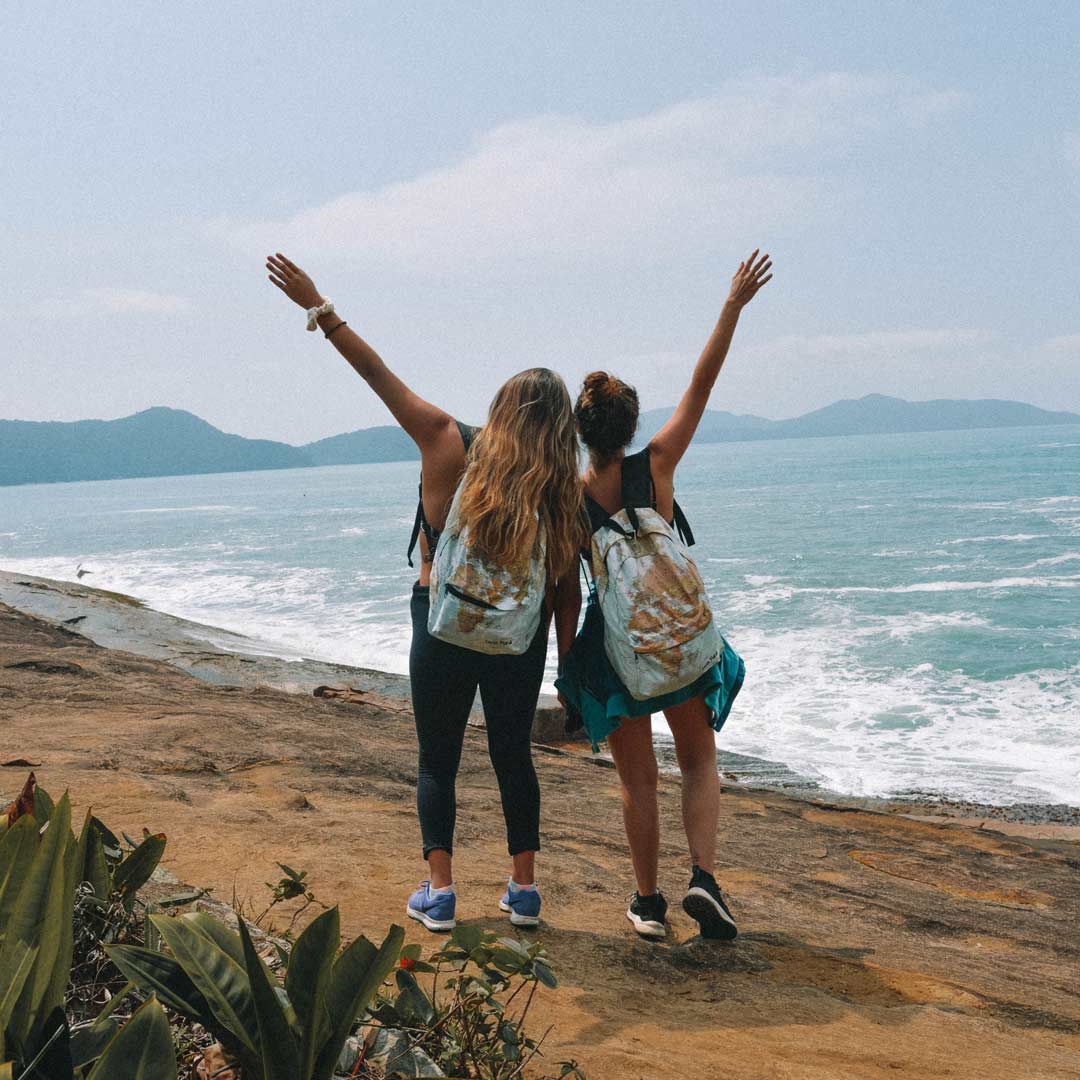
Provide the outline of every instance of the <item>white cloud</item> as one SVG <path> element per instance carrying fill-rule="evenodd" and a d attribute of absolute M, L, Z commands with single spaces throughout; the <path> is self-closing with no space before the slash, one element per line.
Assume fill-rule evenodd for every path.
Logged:
<path fill-rule="evenodd" d="M 851 334 L 783 335 L 757 345 L 734 345 L 713 399 L 713 406 L 777 418 L 797 415 L 840 399 L 882 393 L 915 400 L 938 397 L 1004 397 L 997 335 L 980 328 L 924 328 L 916 327 L 878 330 Z"/>
<path fill-rule="evenodd" d="M 1046 340 L 1041 347 L 1048 352 L 1057 355 L 1076 356 L 1080 355 L 1080 333 L 1074 334 L 1057 336 Z"/>
<path fill-rule="evenodd" d="M 188 302 L 181 296 L 147 290 L 98 287 L 83 289 L 81 293 L 81 307 L 89 310 L 96 309 L 116 314 L 122 314 L 134 312 L 160 314 L 174 313 L 188 308 Z"/>
<path fill-rule="evenodd" d="M 742 344 L 737 336 L 709 407 L 778 418 L 797 415 L 842 398 L 882 393 L 913 399 L 936 397 L 1008 396 L 964 390 L 978 385 L 977 373 L 985 368 L 997 339 L 992 332 L 974 328 L 901 328 L 850 334 L 810 335 L 784 335 L 756 345 Z M 620 357 L 611 367 L 637 385 L 644 409 L 673 404 L 688 382 L 696 356 L 669 352 Z"/>
<path fill-rule="evenodd" d="M 859 363 L 868 360 L 887 359 L 895 363 L 918 361 L 928 354 L 962 350 L 990 344 L 996 336 L 988 330 L 968 328 L 943 328 L 927 329 L 914 328 L 897 330 L 884 330 L 850 334 L 818 335 L 785 335 L 753 350 L 759 353 Z"/>
<path fill-rule="evenodd" d="M 846 195 L 830 172 L 830 161 L 847 159 L 854 143 L 927 122 L 964 102 L 954 91 L 930 91 L 895 77 L 835 73 L 806 78 L 751 78 L 725 83 L 716 94 L 629 119 L 602 123 L 564 116 L 543 116 L 499 126 L 481 136 L 460 161 L 378 189 L 353 191 L 279 221 L 216 223 L 211 230 L 249 251 L 286 250 L 301 260 L 309 253 L 362 264 L 431 273 L 528 271 L 534 264 L 588 267 L 690 255 L 721 236 L 730 241 L 786 228 L 837 206 Z"/>

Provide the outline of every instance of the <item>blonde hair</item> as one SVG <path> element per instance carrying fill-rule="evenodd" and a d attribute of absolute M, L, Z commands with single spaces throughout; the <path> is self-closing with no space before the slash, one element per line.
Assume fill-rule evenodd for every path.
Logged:
<path fill-rule="evenodd" d="M 579 473 L 578 451 L 571 400 L 562 378 L 547 368 L 532 368 L 519 373 L 503 384 L 492 401 L 486 423 L 471 446 L 459 502 L 461 521 L 470 528 L 470 542 L 493 561 L 511 568 L 532 557 L 541 525 L 546 537 L 546 560 L 549 582 L 567 573 L 588 536 L 584 523 L 582 482 Z"/>

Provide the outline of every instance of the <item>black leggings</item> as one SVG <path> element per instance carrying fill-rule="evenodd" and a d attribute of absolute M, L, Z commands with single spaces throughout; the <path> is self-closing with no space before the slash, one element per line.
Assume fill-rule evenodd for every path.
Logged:
<path fill-rule="evenodd" d="M 479 686 L 485 717 L 489 754 L 497 775 L 510 855 L 539 849 L 540 792 L 531 754 L 531 732 L 545 664 L 549 622 L 545 616 L 529 649 L 522 655 L 488 655 L 433 638 L 428 631 L 429 589 L 417 583 L 411 597 L 412 639 L 410 654 L 411 693 L 419 744 L 417 803 L 425 860 L 433 849 L 452 853 L 456 811 L 455 785 L 469 713 Z"/>

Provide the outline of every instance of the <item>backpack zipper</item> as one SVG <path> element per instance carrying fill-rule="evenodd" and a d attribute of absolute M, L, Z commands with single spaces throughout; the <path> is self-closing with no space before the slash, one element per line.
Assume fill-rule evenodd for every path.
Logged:
<path fill-rule="evenodd" d="M 446 591 L 458 599 L 487 610 L 498 610 L 497 605 L 482 600 L 470 595 L 451 583 L 447 583 L 445 586 Z"/>

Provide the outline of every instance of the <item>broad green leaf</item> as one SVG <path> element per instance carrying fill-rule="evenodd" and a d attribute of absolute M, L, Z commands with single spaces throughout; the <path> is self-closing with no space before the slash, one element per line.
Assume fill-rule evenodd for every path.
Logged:
<path fill-rule="evenodd" d="M 75 893 L 79 874 L 77 864 L 77 846 L 70 838 L 63 853 L 64 879 L 62 897 L 51 897 L 47 917 L 50 921 L 50 930 L 59 929 L 59 940 L 52 968 L 52 976 L 47 986 L 43 1000 L 48 1003 L 63 1004 L 69 982 L 73 958 L 74 912 Z"/>
<path fill-rule="evenodd" d="M 16 941 L 4 954 L 4 963 L 0 970 L 0 1032 L 6 1029 L 18 998 L 33 966 L 38 950 L 37 945 L 30 945 L 22 941 Z"/>
<path fill-rule="evenodd" d="M 124 897 L 125 906 L 130 907 L 138 890 L 147 882 L 160 862 L 166 846 L 166 836 L 160 833 L 148 836 L 117 866 L 113 874 L 113 888 Z"/>
<path fill-rule="evenodd" d="M 160 952 L 136 946 L 114 945 L 106 948 L 109 957 L 122 974 L 144 993 L 153 992 L 168 1007 L 211 1030 L 220 1027 L 208 1003 L 177 960 Z"/>
<path fill-rule="evenodd" d="M 179 916 L 183 924 L 192 928 L 231 957 L 240 966 L 244 966 L 244 956 L 242 942 L 238 933 L 219 920 L 203 912 L 189 912 Z"/>
<path fill-rule="evenodd" d="M 68 944 L 65 971 L 70 967 L 70 940 L 73 905 L 66 892 L 75 856 L 65 857 L 69 848 L 74 848 L 70 827 L 70 804 L 66 794 L 55 807 L 35 852 L 6 929 L 3 949 L 0 953 L 0 967 L 5 966 L 4 955 L 19 941 L 38 946 L 38 955 L 13 1012 L 9 1033 L 19 1044 L 28 1045 L 39 1031 L 44 1020 L 62 1001 L 62 988 L 59 1000 L 50 998 L 50 988 L 56 985 L 55 968 L 64 960 L 65 940 Z"/>
<path fill-rule="evenodd" d="M 162 916 L 152 916 L 151 920 L 176 959 L 204 998 L 216 1019 L 216 1026 L 224 1026 L 247 1050 L 254 1051 L 258 1042 L 258 1026 L 247 973 L 232 957 L 183 920 Z"/>
<path fill-rule="evenodd" d="M 78 1068 L 91 1064 L 100 1057 L 118 1030 L 119 1023 L 115 1018 L 109 1017 L 72 1031 L 70 1041 L 71 1057 L 73 1065 Z"/>
<path fill-rule="evenodd" d="M 296 941 L 288 962 L 285 986 L 289 999 L 297 1015 L 302 1033 L 301 1064 L 301 1077 L 310 1076 L 320 1049 L 331 1031 L 331 1021 L 327 1005 L 327 997 L 332 977 L 334 960 L 340 941 L 339 911 L 336 907 L 322 913 L 308 925 Z"/>
<path fill-rule="evenodd" d="M 404 929 L 393 923 L 386 937 L 378 950 L 362 936 L 351 943 L 338 957 L 335 963 L 328 998 L 328 1004 L 332 1025 L 331 1035 L 319 1055 L 311 1080 L 330 1080 L 335 1063 L 355 1021 L 368 1005 L 385 979 L 398 963 L 404 938 Z"/>
<path fill-rule="evenodd" d="M 429 999 L 409 972 L 399 969 L 395 974 L 399 991 L 395 1004 L 396 1010 L 410 1023 L 425 1025 L 431 1022 L 436 1015 Z"/>
<path fill-rule="evenodd" d="M 112 888 L 110 871 L 105 854 L 103 838 L 89 814 L 80 839 L 79 882 L 88 882 L 92 886 L 95 896 L 103 900 L 107 900 Z"/>
<path fill-rule="evenodd" d="M 177 1080 L 176 1061 L 169 1024 L 164 1011 L 156 999 L 152 996 L 113 1037 L 86 1080 Z"/>
<path fill-rule="evenodd" d="M 452 930 L 450 940 L 456 945 L 470 953 L 481 945 L 485 932 L 481 926 L 459 924 Z"/>
<path fill-rule="evenodd" d="M 264 1080 L 308 1080 L 309 1073 L 301 1072 L 299 1049 L 296 1038 L 277 996 L 277 982 L 255 950 L 245 923 L 241 918 L 239 926 L 257 1019 Z"/>
<path fill-rule="evenodd" d="M 39 786 L 35 788 L 34 795 L 34 810 L 33 815 L 40 825 L 49 820 L 54 809 L 54 803 L 47 791 Z"/>
<path fill-rule="evenodd" d="M 115 862 L 122 858 L 122 849 L 120 841 L 115 834 L 97 817 L 91 817 L 93 828 L 100 834 L 107 858 Z"/>
<path fill-rule="evenodd" d="M 557 987 L 557 980 L 553 971 L 547 964 L 542 961 L 535 961 L 533 970 L 538 980 L 545 986 L 552 989 Z"/>
<path fill-rule="evenodd" d="M 8 932 L 11 913 L 30 867 L 38 844 L 38 832 L 39 824 L 30 814 L 20 818 L 0 838 L 0 945 Z"/>

